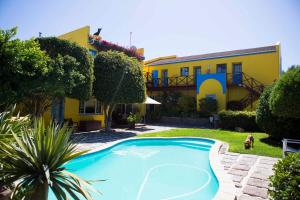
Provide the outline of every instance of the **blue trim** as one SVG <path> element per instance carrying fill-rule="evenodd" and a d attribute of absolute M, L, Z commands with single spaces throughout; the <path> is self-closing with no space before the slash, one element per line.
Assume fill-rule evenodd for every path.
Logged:
<path fill-rule="evenodd" d="M 152 76 L 153 86 L 156 87 L 158 86 L 158 70 L 153 70 L 152 72 Z"/>
<path fill-rule="evenodd" d="M 223 94 L 227 93 L 226 92 L 226 73 L 217 73 L 215 74 L 199 74 L 197 75 L 197 79 L 196 86 L 197 94 L 199 94 L 200 90 L 200 85 L 201 87 L 202 83 L 209 79 L 213 79 L 219 82 L 222 86 Z"/>
<path fill-rule="evenodd" d="M 253 53 L 250 53 L 238 54 L 227 56 L 220 56 L 204 58 L 197 59 L 183 60 L 179 61 L 175 61 L 171 62 L 173 61 L 157 64 L 148 64 L 148 66 L 157 66 L 170 64 L 179 63 L 189 62 L 205 60 L 211 60 L 215 59 L 226 58 L 242 56 L 252 55 L 263 54 L 273 53 L 277 51 L 275 50 L 271 50 L 269 51 Z"/>

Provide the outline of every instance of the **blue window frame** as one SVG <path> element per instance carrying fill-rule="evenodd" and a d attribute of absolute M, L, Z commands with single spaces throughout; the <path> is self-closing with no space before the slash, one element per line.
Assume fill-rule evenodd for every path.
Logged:
<path fill-rule="evenodd" d="M 188 76 L 189 74 L 189 68 L 187 67 L 182 67 L 180 70 L 181 77 L 182 76 Z"/>
<path fill-rule="evenodd" d="M 225 64 L 217 64 L 217 71 L 216 69 L 217 73 L 226 73 L 226 71 L 227 65 Z"/>

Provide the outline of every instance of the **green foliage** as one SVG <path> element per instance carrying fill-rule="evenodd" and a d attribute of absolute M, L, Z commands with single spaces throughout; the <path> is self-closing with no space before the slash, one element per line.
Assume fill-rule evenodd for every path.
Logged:
<path fill-rule="evenodd" d="M 181 116 L 181 110 L 178 104 L 179 98 L 183 96 L 182 95 L 180 92 L 174 92 L 170 91 L 172 92 L 165 92 L 156 96 L 156 100 L 160 102 L 161 102 L 160 109 L 161 110 L 160 114 L 164 116 L 171 116 L 169 117 L 178 116 L 176 117 Z"/>
<path fill-rule="evenodd" d="M 270 177 L 270 182 L 271 180 L 269 192 L 271 199 L 278 200 L 296 200 L 300 199 L 300 187 L 299 189 L 300 183 L 300 154 L 292 154 L 292 153 L 283 159 L 277 162 L 274 167 L 275 173 L 274 175 Z"/>
<path fill-rule="evenodd" d="M 46 128 L 44 126 L 44 122 L 40 120 L 34 123 L 33 128 L 29 128 L 19 129 L 20 133 L 12 133 L 16 143 L 13 145 L 0 141 L 0 154 L 5 156 L 0 157 L 1 168 L 0 169 L 0 182 L 3 182 L 7 185 L 17 182 L 19 183 L 14 187 L 13 197 L 25 192 L 25 199 L 42 200 L 47 199 L 48 193 L 48 188 L 50 187 L 58 199 L 68 199 L 67 195 L 75 199 L 80 195 L 86 199 L 93 199 L 87 190 L 90 184 L 77 176 L 69 172 L 65 169 L 64 164 L 73 159 L 87 152 L 85 151 L 78 151 L 75 145 L 70 141 L 70 137 L 72 130 L 68 129 L 67 126 L 60 127 L 52 123 Z"/>
<path fill-rule="evenodd" d="M 152 122 L 158 122 L 160 121 L 162 116 L 161 111 L 160 109 L 156 109 L 153 111 L 149 111 L 151 112 L 146 113 L 147 119 L 147 121 Z"/>
<path fill-rule="evenodd" d="M 137 122 L 137 118 L 136 114 L 130 113 L 128 117 L 127 118 L 127 122 L 130 123 L 136 123 Z"/>
<path fill-rule="evenodd" d="M 236 127 L 242 128 L 247 131 L 259 131 L 259 128 L 256 123 L 255 119 L 256 115 L 255 111 L 233 111 L 227 110 L 229 111 L 223 111 L 219 112 L 220 121 L 219 124 L 220 128 L 230 130 L 235 130 Z"/>
<path fill-rule="evenodd" d="M 291 118 L 280 117 L 276 116 L 271 112 L 269 104 L 269 101 L 272 90 L 274 87 L 274 85 L 265 89 L 259 99 L 259 103 L 256 112 L 256 121 L 261 130 L 265 131 L 267 133 L 273 137 L 279 139 L 281 139 L 285 137 L 287 138 L 291 138 L 300 139 L 300 130 L 299 125 L 300 121 L 299 119 Z"/>
<path fill-rule="evenodd" d="M 99 52 L 94 61 L 95 65 L 95 75 L 94 92 L 95 96 L 100 102 L 108 104 L 128 103 L 141 103 L 145 101 L 145 95 L 146 93 L 144 80 L 142 72 L 141 64 L 134 58 L 128 57 L 123 53 L 112 51 L 105 52 Z"/>
<path fill-rule="evenodd" d="M 196 108 L 196 99 L 194 97 L 188 96 L 183 96 L 179 97 L 178 101 L 178 105 L 183 115 L 189 115 L 191 113 L 195 112 Z"/>
<path fill-rule="evenodd" d="M 0 30 L 0 100 L 0 106 L 5 107 L 16 103 L 20 101 L 24 98 L 30 96 L 34 93 L 42 92 L 48 88 L 44 86 L 45 80 L 49 72 L 49 59 L 45 53 L 39 49 L 39 44 L 32 39 L 24 41 L 17 39 L 12 39 L 16 35 L 17 29 L 15 28 L 8 30 Z"/>
<path fill-rule="evenodd" d="M 213 98 L 207 97 L 209 98 L 203 98 L 199 100 L 200 111 L 204 113 L 213 114 L 217 112 L 218 107 L 217 100 Z"/>
<path fill-rule="evenodd" d="M 94 61 L 95 66 L 94 73 L 96 79 L 94 83 L 94 94 L 97 99 L 103 104 L 103 108 L 105 119 L 105 127 L 108 132 L 111 127 L 111 116 L 113 111 L 116 104 L 120 104 L 141 103 L 145 101 L 146 95 L 146 90 L 142 71 L 142 67 L 140 63 L 134 58 L 128 57 L 124 53 L 113 51 L 99 52 Z"/>
<path fill-rule="evenodd" d="M 87 49 L 80 46 L 76 43 L 54 37 L 44 37 L 36 39 L 40 45 L 40 48 L 46 52 L 52 59 L 53 63 L 53 67 L 49 79 L 50 77 L 49 83 L 55 85 L 54 91 L 56 96 L 66 96 L 82 100 L 86 100 L 91 96 L 92 92 L 92 85 L 94 80 L 93 67 L 93 60 Z"/>
<path fill-rule="evenodd" d="M 282 77 L 275 85 L 271 93 L 269 102 L 272 113 L 278 116 L 285 117 L 296 118 L 300 118 L 300 66 L 295 66 L 287 71 Z"/>

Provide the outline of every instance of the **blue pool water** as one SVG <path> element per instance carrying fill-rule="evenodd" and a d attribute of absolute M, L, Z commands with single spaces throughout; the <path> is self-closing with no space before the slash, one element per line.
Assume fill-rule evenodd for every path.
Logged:
<path fill-rule="evenodd" d="M 213 199 L 218 190 L 219 184 L 211 168 L 209 161 L 209 151 L 214 141 L 203 139 L 176 138 L 178 139 L 146 139 L 130 140 L 122 142 L 105 150 L 82 156 L 70 162 L 66 165 L 67 169 L 72 172 L 87 180 L 106 180 L 102 182 L 97 182 L 93 184 L 94 188 L 100 191 L 103 195 L 93 195 L 94 199 L 105 200 L 204 200 L 208 200 Z M 52 193 L 48 196 L 52 200 L 56 199 Z"/>

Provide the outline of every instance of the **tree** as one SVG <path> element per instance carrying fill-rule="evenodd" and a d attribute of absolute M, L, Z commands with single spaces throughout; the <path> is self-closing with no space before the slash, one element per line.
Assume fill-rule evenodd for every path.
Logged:
<path fill-rule="evenodd" d="M 53 83 L 56 82 L 56 90 L 57 95 L 70 97 L 82 100 L 86 100 L 89 99 L 92 93 L 92 87 L 94 79 L 93 63 L 93 59 L 86 48 L 80 46 L 73 42 L 67 40 L 61 39 L 54 37 L 44 37 L 36 39 L 40 45 L 40 48 L 46 52 L 54 61 L 54 65 L 53 70 L 51 73 L 51 79 Z"/>
<path fill-rule="evenodd" d="M 1 57 L 0 62 L 1 66 L 0 73 L 0 102 L 2 102 L 3 107 L 15 103 L 23 103 L 26 111 L 34 116 L 42 116 L 45 111 L 51 106 L 53 100 L 66 96 L 81 99 L 87 99 L 91 96 L 92 90 L 92 83 L 94 79 L 93 74 L 93 62 L 92 58 L 89 54 L 87 49 L 81 47 L 74 43 L 53 37 L 47 38 L 41 38 L 22 41 L 12 38 L 16 33 L 16 29 L 5 31 L 0 31 L 0 53 Z"/>
<path fill-rule="evenodd" d="M 265 88 L 263 93 L 262 94 L 259 99 L 259 103 L 256 112 L 256 122 L 261 129 L 273 137 L 278 139 L 282 139 L 283 137 L 292 138 L 300 138 L 300 134 L 299 133 L 300 129 L 298 125 L 300 123 L 299 119 L 281 117 L 274 115 L 270 109 L 270 107 L 269 103 L 271 94 L 274 87 L 274 85 L 272 85 L 272 86 Z"/>
<path fill-rule="evenodd" d="M 270 95 L 270 107 L 272 111 L 272 113 L 278 116 L 285 117 L 296 118 L 300 118 L 300 66 L 294 66 L 289 69 L 275 85 Z"/>
<path fill-rule="evenodd" d="M 63 164 L 87 152 L 85 151 L 77 151 L 76 146 L 70 140 L 70 136 L 72 131 L 65 126 L 61 127 L 51 123 L 46 129 L 42 120 L 36 121 L 35 122 L 33 127 L 23 127 L 23 129 L 16 129 L 21 132 L 12 132 L 15 142 L 14 146 L 3 141 L 0 141 L 1 150 L 0 151 L 0 161 L 1 165 L 0 170 L 0 182 L 4 182 L 7 186 L 17 182 L 18 183 L 14 188 L 12 199 L 14 199 L 21 194 L 22 199 L 41 200 L 47 200 L 49 187 L 51 188 L 57 199 L 68 199 L 66 194 L 77 200 L 79 195 L 89 200 L 93 199 L 87 189 L 92 189 L 88 183 L 77 176 L 67 171 Z"/>
<path fill-rule="evenodd" d="M 94 86 L 94 94 L 97 99 L 103 104 L 103 109 L 105 120 L 105 125 L 106 131 L 111 131 L 111 119 L 112 113 L 116 104 L 120 104 L 141 103 L 145 101 L 145 96 L 146 92 L 144 80 L 142 72 L 142 68 L 140 63 L 134 58 L 130 58 L 123 53 L 114 51 L 108 51 L 106 52 L 99 52 L 96 57 L 94 61 L 95 68 L 94 69 L 95 79 Z"/>
<path fill-rule="evenodd" d="M 49 59 L 44 52 L 40 50 L 38 43 L 32 39 L 24 41 L 17 39 L 13 39 L 17 31 L 17 27 L 9 30 L 0 30 L 0 106 L 3 108 L 21 101 L 25 96 L 29 96 L 32 91 L 40 87 L 40 83 L 44 82 L 44 77 L 48 75 L 49 69 L 48 63 Z"/>

